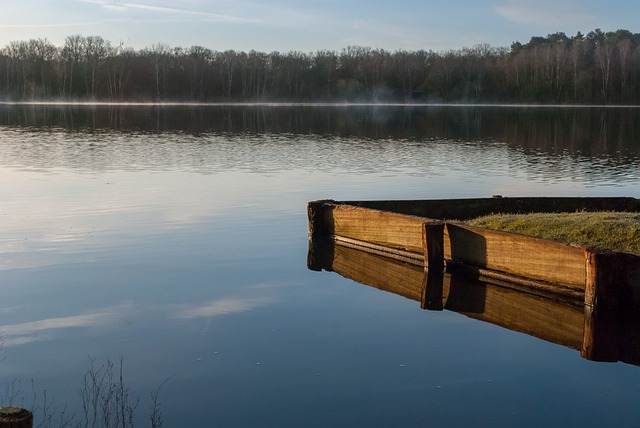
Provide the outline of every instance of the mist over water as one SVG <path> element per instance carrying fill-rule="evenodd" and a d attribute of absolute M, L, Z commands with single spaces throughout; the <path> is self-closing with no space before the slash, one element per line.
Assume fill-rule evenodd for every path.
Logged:
<path fill-rule="evenodd" d="M 257 425 L 350 426 L 436 425 L 595 426 L 610 421 L 629 426 L 640 418 L 637 402 L 640 369 L 628 364 L 599 364 L 581 359 L 576 351 L 449 312 L 424 312 L 411 300 L 365 287 L 329 273 L 312 272 L 306 269 L 307 231 L 306 202 L 317 199 L 400 199 L 505 196 L 637 196 L 640 192 L 640 111 L 633 108 L 573 108 L 445 106 L 191 105 L 34 105 L 0 105 L 0 283 L 3 289 L 0 304 L 0 382 L 20 378 L 54 394 L 56 403 L 80 414 L 77 390 L 87 367 L 87 356 L 115 361 L 123 357 L 126 379 L 141 397 L 138 426 L 146 424 L 149 394 L 168 378 L 160 396 L 166 426 L 253 426 Z"/>

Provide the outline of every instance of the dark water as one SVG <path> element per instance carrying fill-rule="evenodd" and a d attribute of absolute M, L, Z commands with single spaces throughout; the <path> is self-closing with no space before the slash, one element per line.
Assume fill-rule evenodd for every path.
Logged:
<path fill-rule="evenodd" d="M 242 106 L 86 107 L 0 106 L 0 375 L 2 403 L 31 405 L 35 389 L 41 415 L 44 390 L 56 409 L 84 420 L 79 390 L 92 357 L 97 365 L 122 358 L 125 380 L 139 400 L 136 426 L 148 426 L 150 396 L 161 384 L 160 399 L 164 426 L 634 426 L 640 424 L 640 367 L 622 363 L 598 363 L 582 359 L 575 350 L 450 312 L 424 312 L 414 301 L 355 283 L 333 273 L 308 271 L 306 202 L 317 199 L 399 199 L 547 195 L 640 196 L 640 111 L 635 109 L 567 108 L 378 107 Z"/>

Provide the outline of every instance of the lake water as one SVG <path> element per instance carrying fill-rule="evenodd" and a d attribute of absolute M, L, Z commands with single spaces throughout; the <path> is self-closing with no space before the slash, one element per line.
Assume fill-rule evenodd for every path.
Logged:
<path fill-rule="evenodd" d="M 96 367 L 122 359 L 124 381 L 140 401 L 135 413 L 137 426 L 148 426 L 152 395 L 157 389 L 164 426 L 637 426 L 640 422 L 640 367 L 623 363 L 598 363 L 580 358 L 580 352 L 455 313 L 422 311 L 414 301 L 355 283 L 334 273 L 307 270 L 307 202 L 312 200 L 417 199 L 505 196 L 640 196 L 640 109 L 598 108 L 335 106 L 4 106 L 0 107 L 0 396 L 3 404 L 31 406 L 36 395 L 36 418 L 42 417 L 45 393 L 51 410 L 84 420 L 80 391 L 92 359 Z"/>

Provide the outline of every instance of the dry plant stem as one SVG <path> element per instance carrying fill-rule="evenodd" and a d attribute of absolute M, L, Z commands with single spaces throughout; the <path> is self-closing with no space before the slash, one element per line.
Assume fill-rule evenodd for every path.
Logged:
<path fill-rule="evenodd" d="M 159 400 L 159 395 L 160 391 L 165 384 L 175 376 L 175 374 L 168 378 L 163 381 L 158 387 L 155 392 L 151 394 L 151 409 L 150 420 L 152 428 L 161 428 L 163 425 L 161 409 L 161 403 Z"/>
<path fill-rule="evenodd" d="M 125 384 L 123 373 L 123 359 L 119 360 L 118 372 L 114 374 L 114 364 L 110 360 L 100 367 L 96 367 L 94 358 L 90 358 L 90 367 L 85 375 L 83 388 L 80 390 L 85 418 L 85 427 L 108 427 L 123 428 L 132 427 L 135 410 L 139 402 L 139 398 L 132 399 L 130 385 Z"/>
<path fill-rule="evenodd" d="M 98 367 L 95 358 L 89 356 L 89 366 L 84 375 L 82 386 L 78 389 L 81 399 L 84 417 L 77 418 L 75 414 L 69 415 L 65 407 L 58 413 L 53 399 L 45 389 L 42 393 L 42 403 L 38 401 L 40 396 L 36 391 L 35 383 L 31 379 L 31 390 L 32 396 L 30 405 L 25 405 L 25 393 L 22 389 L 22 382 L 16 378 L 5 384 L 4 394 L 0 395 L 0 405 L 5 405 L 31 409 L 36 423 L 35 428 L 66 428 L 75 427 L 128 428 L 134 426 L 134 418 L 136 409 L 139 403 L 139 397 L 132 397 L 131 386 L 125 383 L 123 358 L 120 358 L 117 367 L 110 359 Z M 159 395 L 162 388 L 174 375 L 163 381 L 151 395 L 150 417 L 151 427 L 156 428 L 162 427 L 163 423 Z"/>

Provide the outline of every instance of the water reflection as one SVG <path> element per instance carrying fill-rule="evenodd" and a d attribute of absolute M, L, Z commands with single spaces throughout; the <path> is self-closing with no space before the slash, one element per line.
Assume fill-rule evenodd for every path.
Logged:
<path fill-rule="evenodd" d="M 165 304 L 142 311 L 130 302 L 107 308 L 98 308 L 91 312 L 75 315 L 42 319 L 14 324 L 8 324 L 2 325 L 2 345 L 9 347 L 28 344 L 36 342 L 54 340 L 63 330 L 74 329 L 90 329 L 97 330 L 112 329 L 123 323 L 128 323 L 127 319 L 131 319 L 135 312 L 137 317 L 143 317 L 159 321 L 167 319 L 203 319 L 207 320 L 215 317 L 236 314 L 253 310 L 274 303 L 274 299 L 269 297 L 242 298 L 236 297 L 227 297 L 209 301 L 186 304 Z"/>
<path fill-rule="evenodd" d="M 3 325 L 2 329 L 4 345 L 9 346 L 23 345 L 39 341 L 50 340 L 54 338 L 55 331 L 63 329 L 98 327 L 104 327 L 111 324 L 116 323 L 120 316 L 123 308 L 112 308 L 85 314 L 54 318 L 50 318 L 16 324 Z"/>
<path fill-rule="evenodd" d="M 432 279 L 428 279 L 429 272 L 421 266 L 401 262 L 368 252 L 328 242 L 310 242 L 308 269 L 331 271 L 356 282 L 420 302 L 423 309 L 452 311 L 474 319 L 539 338 L 546 341 L 580 351 L 582 357 L 593 361 L 622 362 L 640 366 L 640 308 L 622 302 L 619 307 L 593 311 L 583 305 L 583 300 L 557 296 L 535 290 L 524 290 L 520 287 L 503 283 L 498 284 L 465 276 L 459 273 L 444 273 L 440 283 L 434 287 Z"/>
<path fill-rule="evenodd" d="M 0 164 L 35 169 L 68 168 L 90 171 L 152 169 L 159 171 L 177 169 L 209 174 L 221 171 L 240 170 L 267 174 L 295 168 L 328 171 L 436 176 L 452 172 L 460 174 L 481 170 L 485 176 L 516 174 L 527 180 L 555 183 L 569 180 L 602 185 L 619 185 L 640 179 L 637 166 L 640 159 L 640 109 L 572 108 L 438 107 L 361 106 L 339 107 L 284 106 L 276 107 L 226 106 L 4 106 L 0 107 L 0 135 L 3 145 Z"/>
<path fill-rule="evenodd" d="M 73 132 L 95 132 L 184 133 L 193 135 L 212 134 L 282 134 L 342 136 L 367 138 L 472 140 L 505 142 L 515 147 L 523 147 L 528 154 L 545 153 L 558 155 L 566 152 L 588 156 L 636 154 L 640 152 L 637 141 L 640 136 L 640 108 L 573 107 L 445 106 L 407 106 L 387 105 L 379 106 L 337 105 L 332 107 L 307 105 L 256 106 L 220 105 L 150 105 L 146 106 L 126 105 L 64 105 L 0 105 L 0 126 L 41 129 L 60 129 Z"/>
<path fill-rule="evenodd" d="M 123 354 L 135 389 L 144 400 L 167 377 L 178 373 L 163 391 L 166 426 L 255 426 L 268 421 L 275 426 L 304 425 L 312 420 L 318 426 L 421 426 L 425 413 L 437 418 L 434 425 L 549 425 L 536 409 L 543 408 L 570 424 L 584 426 L 610 420 L 613 412 L 625 426 L 638 419 L 637 372 L 634 366 L 594 364 L 572 357 L 574 352 L 482 323 L 469 322 L 449 311 L 433 316 L 405 309 L 412 302 L 399 299 L 389 302 L 383 294 L 360 287 L 345 287 L 339 275 L 317 275 L 304 269 L 300 258 L 307 244 L 304 206 L 311 199 L 405 199 L 502 194 L 602 194 L 605 183 L 622 186 L 615 190 L 626 195 L 638 193 L 638 168 L 599 148 L 582 156 L 568 149 L 555 154 L 547 147 L 526 150 L 519 141 L 509 142 L 487 127 L 509 111 L 469 109 L 340 108 L 162 107 L 0 107 L 0 278 L 2 297 L 0 307 L 1 381 L 32 378 L 55 394 L 57 403 L 79 413 L 77 389 L 88 355 L 115 360 Z M 591 397 L 582 380 L 615 386 L 615 394 Z M 629 157 L 636 158 L 634 137 L 623 145 Z M 574 401 L 545 401 L 560 394 Z M 519 394 L 524 390 L 532 391 L 533 401 Z M 467 412 L 458 412 L 460 401 L 468 404 Z M 454 286 L 445 305 L 454 304 Z"/>

